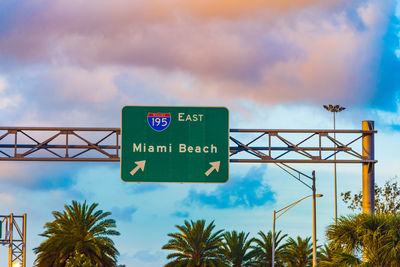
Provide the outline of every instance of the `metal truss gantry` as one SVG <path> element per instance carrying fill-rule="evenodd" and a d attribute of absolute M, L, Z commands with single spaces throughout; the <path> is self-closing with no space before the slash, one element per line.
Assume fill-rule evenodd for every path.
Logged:
<path fill-rule="evenodd" d="M 265 163 L 374 163 L 378 162 L 362 153 L 361 138 L 377 133 L 374 129 L 352 130 L 319 130 L 255 129 L 230 129 L 230 136 L 231 143 L 230 150 L 230 162 Z M 0 161 L 112 161 L 116 162 L 120 160 L 120 138 L 121 132 L 119 128 L 82 128 L 50 127 L 0 127 Z M 335 132 L 337 137 L 332 137 Z M 336 154 L 337 160 L 333 159 Z"/>
<path fill-rule="evenodd" d="M 362 121 L 362 130 L 336 130 L 316 129 L 312 130 L 264 129 L 230 129 L 230 162 L 235 163 L 241 162 L 254 163 L 274 163 L 294 177 L 302 182 L 300 176 L 307 176 L 291 167 L 287 163 L 355 163 L 362 164 L 363 180 L 363 213 L 374 213 L 374 166 L 376 162 L 374 155 L 374 136 L 377 132 L 374 128 L 374 121 Z M 120 161 L 120 146 L 121 132 L 120 128 L 94 128 L 50 127 L 0 127 L 0 161 L 85 161 L 116 162 Z"/>
<path fill-rule="evenodd" d="M 0 244 L 4 245 L 8 245 L 9 249 L 9 253 L 8 266 L 12 267 L 14 263 L 20 263 L 20 267 L 26 267 L 26 219 L 28 215 L 24 214 L 20 216 L 12 213 L 8 215 L 0 215 L 1 229 L 2 234 L 0 237 Z"/>

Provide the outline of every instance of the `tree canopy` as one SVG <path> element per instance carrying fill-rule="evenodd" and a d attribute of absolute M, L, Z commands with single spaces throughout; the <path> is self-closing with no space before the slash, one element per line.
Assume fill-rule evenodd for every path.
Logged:
<path fill-rule="evenodd" d="M 73 264 L 86 264 L 91 266 L 108 267 L 116 266 L 116 259 L 119 254 L 110 236 L 116 236 L 120 234 L 115 230 L 116 224 L 114 220 L 106 218 L 112 214 L 101 210 L 95 210 L 99 204 L 87 205 L 85 201 L 83 204 L 73 201 L 71 205 L 65 205 L 63 212 L 53 211 L 54 221 L 45 223 L 45 232 L 39 236 L 47 238 L 34 251 L 37 255 L 36 264 L 40 267 L 42 266 L 65 267 L 68 261 L 69 266 L 77 266 Z"/>
<path fill-rule="evenodd" d="M 167 256 L 171 261 L 164 266 L 169 267 L 176 267 L 191 266 L 195 267 L 206 266 L 227 266 L 225 263 L 220 251 L 220 247 L 222 240 L 222 234 L 223 230 L 219 230 L 215 232 L 212 231 L 215 227 L 213 220 L 209 225 L 205 226 L 205 220 L 200 220 L 196 221 L 185 221 L 183 226 L 177 225 L 175 226 L 180 232 L 167 234 L 171 238 L 166 245 L 161 248 L 174 251 Z"/>
<path fill-rule="evenodd" d="M 337 225 L 329 225 L 326 235 L 332 247 L 334 256 L 333 257 L 338 266 L 344 265 L 347 266 L 358 266 L 363 262 L 372 266 L 397 266 L 400 261 L 400 217 L 396 214 L 359 214 L 339 218 Z"/>
<path fill-rule="evenodd" d="M 374 195 L 375 193 L 375 214 L 381 214 L 396 213 L 400 211 L 400 187 L 395 177 L 385 182 L 384 186 L 379 186 L 375 183 Z M 341 193 L 343 200 L 348 206 L 349 209 L 360 212 L 362 211 L 362 200 L 363 196 L 361 190 L 359 193 L 353 194 L 349 191 Z"/>

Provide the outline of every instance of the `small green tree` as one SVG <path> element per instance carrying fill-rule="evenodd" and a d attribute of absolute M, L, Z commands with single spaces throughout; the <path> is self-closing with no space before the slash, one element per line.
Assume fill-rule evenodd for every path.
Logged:
<path fill-rule="evenodd" d="M 256 244 L 256 246 L 253 246 L 253 252 L 254 260 L 257 266 L 262 267 L 268 267 L 272 265 L 272 233 L 270 230 L 266 235 L 264 232 L 260 231 L 258 234 L 260 238 L 255 238 L 254 241 Z M 275 235 L 275 266 L 282 266 L 282 262 L 281 260 L 282 256 L 282 252 L 286 245 L 285 244 L 281 244 L 288 234 L 283 234 L 279 230 Z"/>
<path fill-rule="evenodd" d="M 312 265 L 313 250 L 312 246 L 311 237 L 306 237 L 308 238 L 303 239 L 299 236 L 295 239 L 289 237 L 282 252 L 282 259 L 286 266 L 291 267 L 304 267 Z"/>
<path fill-rule="evenodd" d="M 161 248 L 174 251 L 166 257 L 171 261 L 164 266 L 167 267 L 178 267 L 191 266 L 195 267 L 212 266 L 220 266 L 224 267 L 228 265 L 224 264 L 224 260 L 219 250 L 222 240 L 222 234 L 223 230 L 219 230 L 213 233 L 215 226 L 213 221 L 208 225 L 205 224 L 205 220 L 200 220 L 196 221 L 185 221 L 183 226 L 176 225 L 179 231 L 180 232 L 167 234 L 171 238 L 166 245 Z"/>
<path fill-rule="evenodd" d="M 375 214 L 392 214 L 396 213 L 400 211 L 400 187 L 397 181 L 394 181 L 398 178 L 396 177 L 386 181 L 383 187 L 381 187 L 375 184 L 374 195 L 375 193 Z M 348 204 L 348 208 L 354 211 L 361 212 L 362 210 L 362 200 L 363 196 L 361 191 L 357 194 L 352 194 L 350 190 L 346 192 L 341 194 L 344 202 Z"/>
<path fill-rule="evenodd" d="M 95 203 L 89 206 L 86 201 L 82 204 L 73 200 L 71 205 L 65 205 L 63 212 L 53 211 L 54 220 L 45 224 L 45 232 L 39 235 L 47 239 L 33 250 L 37 255 L 35 262 L 38 267 L 64 267 L 68 259 L 71 262 L 82 260 L 89 259 L 92 266 L 107 267 L 111 267 L 116 266 L 116 259 L 119 254 L 115 246 L 113 241 L 110 237 L 119 235 L 119 232 L 115 230 L 116 226 L 115 220 L 107 218 L 112 214 L 109 212 L 105 212 L 96 209 L 99 204 Z M 85 258 L 80 260 L 80 254 L 84 254 Z"/>
<path fill-rule="evenodd" d="M 245 267 L 254 266 L 253 264 L 252 257 L 253 251 L 251 251 L 251 245 L 254 239 L 248 239 L 249 233 L 239 232 L 234 231 L 230 232 L 225 232 L 223 235 L 223 241 L 220 249 L 221 253 L 226 260 L 229 265 L 233 267 Z"/>

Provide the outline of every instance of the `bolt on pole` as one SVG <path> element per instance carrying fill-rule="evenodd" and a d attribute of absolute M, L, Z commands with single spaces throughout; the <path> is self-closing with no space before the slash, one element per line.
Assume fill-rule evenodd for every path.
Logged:
<path fill-rule="evenodd" d="M 374 167 L 375 163 L 371 162 L 367 163 L 362 163 L 362 190 L 363 194 L 362 207 L 364 214 L 371 214 L 375 212 L 375 197 L 374 193 L 375 181 L 375 171 Z M 364 133 L 362 137 L 362 153 L 363 159 L 370 160 L 374 160 L 374 133 Z M 362 121 L 362 130 L 369 131 L 374 131 L 374 121 Z"/>

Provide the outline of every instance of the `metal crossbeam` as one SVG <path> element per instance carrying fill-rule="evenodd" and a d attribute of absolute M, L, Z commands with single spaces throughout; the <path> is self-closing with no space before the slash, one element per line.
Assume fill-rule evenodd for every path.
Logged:
<path fill-rule="evenodd" d="M 362 156 L 362 149 L 361 140 L 365 135 L 378 133 L 377 131 L 355 130 L 312 130 L 252 129 L 230 129 L 231 134 L 230 139 L 234 144 L 230 149 L 230 162 L 265 163 L 275 163 L 279 164 L 292 163 L 375 163 L 378 161 L 368 159 Z M 339 140 L 338 136 L 344 139 Z M 239 141 L 239 137 L 242 140 L 248 141 Z"/>
<path fill-rule="evenodd" d="M 119 161 L 120 139 L 120 128 L 87 128 L 43 127 L 0 127 L 0 160 L 13 161 L 115 161 Z"/>
<path fill-rule="evenodd" d="M 376 133 L 378 131 L 354 130 L 299 130 L 277 129 L 230 129 L 230 161 L 234 163 L 238 162 L 259 163 L 346 163 L 376 163 L 376 160 L 369 160 L 362 156 L 361 140 L 364 135 Z M 120 161 L 120 140 L 121 130 L 117 128 L 77 128 L 55 127 L 0 127 L 0 161 L 95 161 L 116 162 Z"/>

